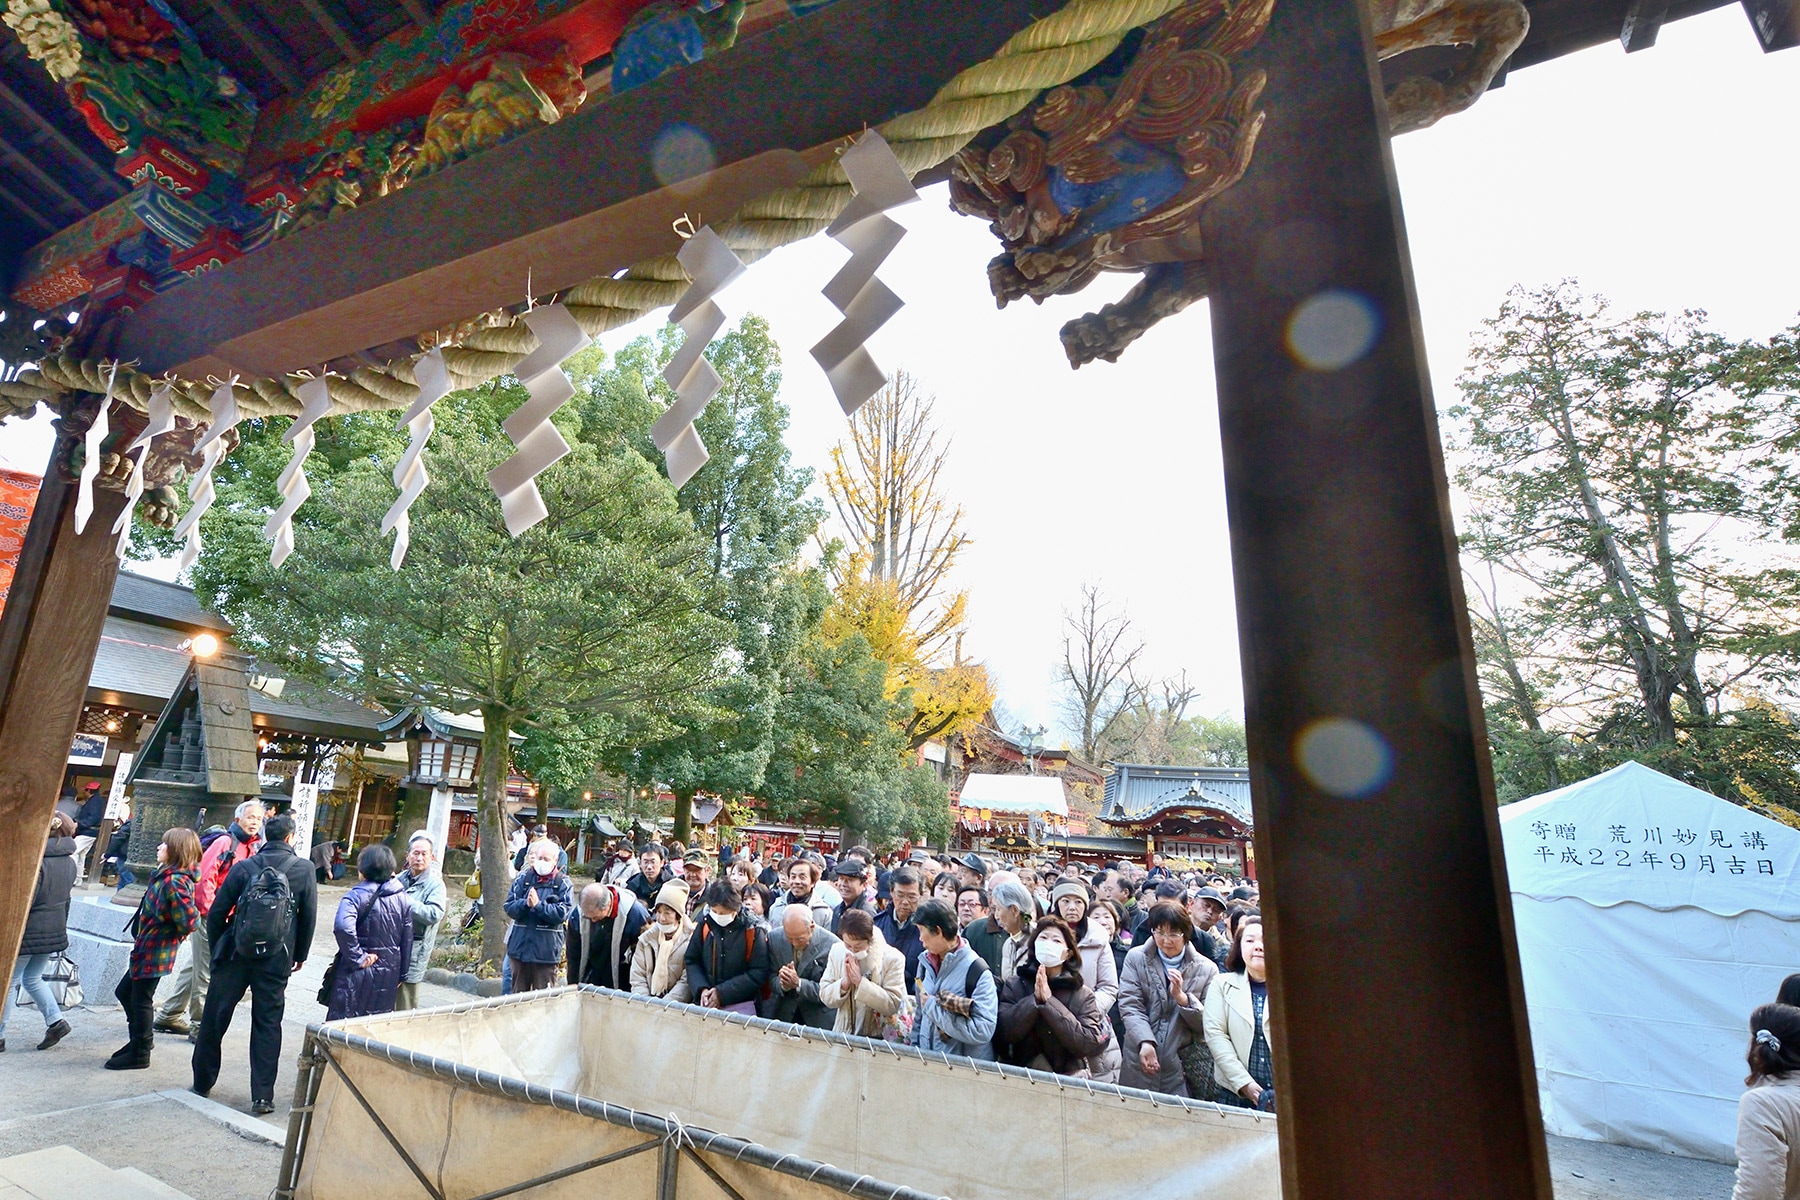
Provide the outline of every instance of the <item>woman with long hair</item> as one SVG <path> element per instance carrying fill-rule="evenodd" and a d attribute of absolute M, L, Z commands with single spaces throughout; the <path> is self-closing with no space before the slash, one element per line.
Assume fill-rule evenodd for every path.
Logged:
<path fill-rule="evenodd" d="M 1002 987 L 995 1045 L 1001 1062 L 1070 1076 L 1091 1077 L 1091 1063 L 1100 1056 L 1110 1039 L 1110 1029 L 1093 993 L 1083 981 L 1078 936 L 1068 922 L 1055 915 L 1040 917 L 1033 927 L 1028 951 L 1014 974 Z"/>
<path fill-rule="evenodd" d="M 1791 1200 L 1800 1195 L 1800 1008 L 1781 1003 L 1762 1005 L 1750 1018 L 1751 1039 L 1747 1051 L 1747 1090 L 1740 1099 L 1736 1145 L 1738 1164 L 1733 1200 Z"/>
<path fill-rule="evenodd" d="M 197 834 L 190 828 L 180 827 L 167 830 L 156 852 L 157 868 L 128 928 L 134 934 L 128 969 L 114 991 L 126 1014 L 129 1040 L 104 1063 L 106 1070 L 148 1069 L 153 1045 L 154 996 L 161 979 L 172 969 L 179 949 L 199 921 L 196 875 L 202 849 Z"/>

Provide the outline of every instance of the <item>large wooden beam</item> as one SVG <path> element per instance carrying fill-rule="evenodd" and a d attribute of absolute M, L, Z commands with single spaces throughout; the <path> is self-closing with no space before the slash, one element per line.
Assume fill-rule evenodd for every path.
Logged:
<path fill-rule="evenodd" d="M 1550 1200 L 1551 1191 L 1456 544 L 1379 79 L 1365 20 L 1357 0 L 1278 0 L 1267 35 L 1238 72 L 1264 67 L 1268 118 L 1247 176 L 1203 216 L 1256 819 L 1257 866 L 1266 899 L 1284 1200 L 1382 1196 L 1386 1200 Z"/>
<path fill-rule="evenodd" d="M 0 623 L 0 859 L 0 979 L 10 979 L 37 876 L 37 866 L 79 718 L 118 567 L 111 527 L 124 504 L 123 493 L 97 490 L 95 510 L 83 535 L 73 533 L 77 484 L 62 478 L 54 463 L 63 462 L 98 408 L 99 396 L 85 396 L 78 420 L 63 419 Z"/>
<path fill-rule="evenodd" d="M 156 297 L 126 320 L 116 352 L 151 372 L 170 370 L 191 379 L 237 371 L 261 375 L 305 368 L 523 300 L 527 280 L 542 295 L 679 247 L 670 223 L 682 215 L 719 219 L 763 191 L 792 184 L 808 166 L 797 153 L 828 145 L 893 115 L 923 106 L 957 72 L 989 57 L 1038 12 L 1028 0 L 841 0 L 825 10 L 774 28 L 728 51 L 533 131 L 312 229 L 303 231 Z M 711 159 L 717 169 L 681 181 L 657 152 L 672 136 L 687 139 L 688 161 Z"/>

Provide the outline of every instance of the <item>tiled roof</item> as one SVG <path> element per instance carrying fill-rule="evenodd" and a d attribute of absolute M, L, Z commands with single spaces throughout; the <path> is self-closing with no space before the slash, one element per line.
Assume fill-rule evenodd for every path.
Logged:
<path fill-rule="evenodd" d="M 89 693 L 102 693 L 101 702 L 158 710 L 173 693 L 191 661 L 188 652 L 179 648 L 189 635 L 182 630 L 111 616 L 105 620 L 89 683 Z"/>
<path fill-rule="evenodd" d="M 1253 823 L 1248 769 L 1237 768 L 1195 767 L 1131 764 L 1113 764 L 1114 770 L 1106 779 L 1101 817 L 1112 824 L 1149 822 L 1165 812 L 1180 809 L 1212 810 L 1222 813 L 1248 829 Z"/>
<path fill-rule="evenodd" d="M 223 618 L 200 605 L 191 588 L 121 570 L 117 574 L 109 606 L 112 615 L 148 623 L 193 631 L 203 629 L 229 635 L 233 627 Z"/>

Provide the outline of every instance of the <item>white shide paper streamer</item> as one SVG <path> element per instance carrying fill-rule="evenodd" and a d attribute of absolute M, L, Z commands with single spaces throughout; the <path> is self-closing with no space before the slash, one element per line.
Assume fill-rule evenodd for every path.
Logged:
<path fill-rule="evenodd" d="M 137 452 L 125 492 L 125 505 L 110 531 L 119 538 L 115 548 L 116 555 L 122 562 L 130 548 L 135 510 L 145 488 L 145 464 L 152 440 L 174 430 L 173 386 L 165 382 L 154 390 L 148 400 L 146 427 L 126 449 L 125 453 Z"/>
<path fill-rule="evenodd" d="M 390 556 L 390 567 L 396 571 L 402 567 L 410 542 L 409 509 L 430 481 L 421 457 L 436 427 L 431 407 L 451 389 L 442 349 L 434 348 L 415 364 L 415 378 L 421 392 L 403 416 L 401 424 L 409 430 L 410 440 L 394 470 L 393 479 L 400 495 L 384 516 L 380 528 L 382 534 L 396 533 Z"/>
<path fill-rule="evenodd" d="M 534 480 L 539 474 L 572 450 L 549 418 L 574 395 L 574 386 L 559 364 L 590 342 L 566 307 L 558 303 L 532 309 L 521 317 L 538 339 L 539 345 L 513 371 L 530 396 L 502 424 L 517 449 L 511 457 L 488 473 L 488 480 L 499 498 L 509 533 L 515 538 L 549 515 Z"/>
<path fill-rule="evenodd" d="M 99 472 L 102 445 L 109 432 L 109 411 L 112 400 L 118 365 L 116 361 L 108 369 L 106 391 L 94 420 L 85 436 L 85 457 L 79 477 L 77 500 L 74 515 L 74 530 L 77 535 L 83 533 L 95 506 L 94 485 Z"/>
<path fill-rule="evenodd" d="M 312 492 L 304 471 L 304 463 L 317 441 L 311 427 L 331 410 L 331 401 L 328 380 L 321 376 L 302 383 L 297 391 L 303 410 L 285 432 L 282 439 L 293 447 L 293 454 L 278 478 L 277 487 L 283 502 L 264 524 L 264 536 L 272 543 L 270 562 L 272 568 L 279 568 L 294 549 L 292 518 Z"/>
<path fill-rule="evenodd" d="M 178 560 L 178 570 L 186 570 L 197 560 L 201 547 L 200 520 L 216 498 L 211 477 L 226 448 L 221 438 L 241 420 L 234 392 L 235 376 L 217 386 L 209 401 L 210 422 L 208 430 L 196 447 L 203 455 L 202 467 L 190 480 L 189 491 L 190 507 L 174 531 L 176 536 L 185 536 L 186 544 Z"/>
<path fill-rule="evenodd" d="M 843 315 L 843 320 L 810 351 L 825 373 L 846 416 L 853 414 L 886 383 L 886 376 L 866 349 L 865 342 L 905 304 L 874 275 L 905 234 L 905 228 L 884 214 L 889 209 L 918 200 L 918 195 L 886 140 L 872 129 L 842 153 L 840 161 L 855 193 L 851 201 L 825 231 L 852 253 L 850 259 L 821 292 Z"/>
<path fill-rule="evenodd" d="M 712 297 L 745 272 L 745 265 L 708 225 L 684 242 L 676 257 L 693 281 L 669 313 L 669 321 L 681 327 L 685 341 L 663 371 L 664 378 L 675 391 L 676 399 L 651 427 L 651 440 L 664 453 L 667 470 L 672 483 L 679 489 L 708 461 L 709 452 L 693 426 L 723 382 L 703 354 L 725 322 L 725 315 Z"/>

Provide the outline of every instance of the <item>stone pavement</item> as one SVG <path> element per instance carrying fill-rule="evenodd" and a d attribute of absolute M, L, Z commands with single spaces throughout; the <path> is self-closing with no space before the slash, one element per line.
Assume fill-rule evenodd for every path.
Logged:
<path fill-rule="evenodd" d="M 315 995 L 334 948 L 329 919 L 346 888 L 321 887 L 319 920 L 312 953 L 287 990 L 282 1073 L 276 1089 L 277 1112 L 263 1119 L 248 1116 L 248 1000 L 241 1006 L 225 1044 L 225 1065 L 210 1104 L 188 1094 L 190 1047 L 184 1038 L 160 1033 L 149 1071 L 108 1072 L 100 1065 L 125 1039 L 124 1017 L 118 1006 L 78 1010 L 69 1017 L 75 1033 L 48 1052 L 33 1050 L 42 1027 L 31 1008 L 14 1014 L 14 1049 L 0 1055 L 0 1158 L 67 1143 L 109 1167 L 138 1169 L 197 1200 L 263 1200 L 275 1184 L 295 1081 L 293 1065 L 308 1023 L 324 1019 Z M 1733 1179 L 1731 1166 L 1603 1144 L 1551 1137 L 1549 1149 L 1556 1200 L 1729 1200 Z M 421 985 L 421 1004 L 434 1007 L 468 1002 L 467 993 L 427 983 Z"/>

